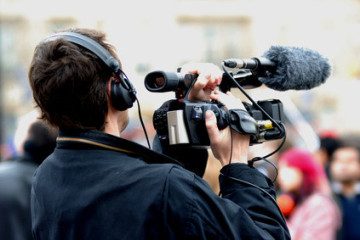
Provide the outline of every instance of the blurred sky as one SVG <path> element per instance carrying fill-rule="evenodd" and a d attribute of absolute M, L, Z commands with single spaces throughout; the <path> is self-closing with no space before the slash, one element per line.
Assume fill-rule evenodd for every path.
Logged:
<path fill-rule="evenodd" d="M 339 132 L 360 132 L 357 104 L 360 99 L 359 89 L 360 67 L 360 0 L 272 0 L 191 0 L 115 1 L 105 0 L 101 1 L 67 0 L 58 1 L 48 0 L 0 0 L 1 88 L 1 144 L 11 144 L 20 117 L 27 114 L 34 109 L 30 91 L 27 80 L 27 73 L 34 48 L 38 42 L 54 31 L 72 27 L 94 28 L 106 32 L 109 41 L 116 47 L 124 68 L 137 89 L 146 121 L 151 122 L 151 113 L 166 100 L 174 97 L 174 93 L 150 93 L 145 90 L 143 83 L 144 75 L 153 70 L 165 70 L 174 71 L 185 62 L 194 61 L 210 62 L 219 65 L 223 59 L 232 57 L 241 58 L 260 56 L 273 45 L 305 47 L 315 50 L 327 57 L 332 66 L 332 75 L 324 85 L 309 91 L 290 91 L 282 93 L 264 89 L 254 91 L 254 98 L 258 99 L 283 97 L 291 100 L 316 133 L 326 129 L 334 129 Z M 136 117 L 136 108 L 130 113 Z"/>

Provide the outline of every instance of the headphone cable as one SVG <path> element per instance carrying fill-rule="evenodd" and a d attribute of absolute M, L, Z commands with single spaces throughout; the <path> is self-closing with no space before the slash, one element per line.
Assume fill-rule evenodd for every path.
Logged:
<path fill-rule="evenodd" d="M 145 136 L 148 146 L 149 149 L 151 149 L 150 143 L 146 129 L 142 118 L 141 109 L 139 101 L 137 97 L 136 96 L 135 94 L 136 103 L 137 101 L 138 110 L 138 114 L 140 122 L 144 132 Z"/>

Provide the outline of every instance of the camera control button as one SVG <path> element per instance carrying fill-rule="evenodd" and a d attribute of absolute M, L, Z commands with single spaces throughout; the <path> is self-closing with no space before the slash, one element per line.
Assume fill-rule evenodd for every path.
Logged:
<path fill-rule="evenodd" d="M 191 119 L 195 120 L 196 121 L 204 120 L 203 119 L 203 111 L 201 107 L 194 106 L 192 109 L 191 115 Z"/>

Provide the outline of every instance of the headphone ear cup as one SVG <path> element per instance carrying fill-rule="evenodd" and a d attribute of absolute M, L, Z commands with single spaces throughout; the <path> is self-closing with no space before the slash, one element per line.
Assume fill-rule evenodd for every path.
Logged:
<path fill-rule="evenodd" d="M 120 82 L 112 81 L 111 82 L 111 98 L 112 106 L 116 109 L 122 111 L 132 107 L 135 100 L 136 99 L 134 93 L 124 88 Z M 132 90 L 132 85 L 129 85 L 131 88 Z"/>

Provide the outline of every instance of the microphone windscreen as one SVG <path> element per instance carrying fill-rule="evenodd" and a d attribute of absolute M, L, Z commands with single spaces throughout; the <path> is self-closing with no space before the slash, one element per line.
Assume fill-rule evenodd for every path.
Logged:
<path fill-rule="evenodd" d="M 317 52 L 310 49 L 295 47 L 272 46 L 263 56 L 276 64 L 276 71 L 267 73 L 267 76 L 259 78 L 260 81 L 270 88 L 281 91 L 290 90 L 307 90 L 316 87 L 325 82 L 325 80 L 329 77 L 331 69 L 327 59 L 325 58 Z"/>

